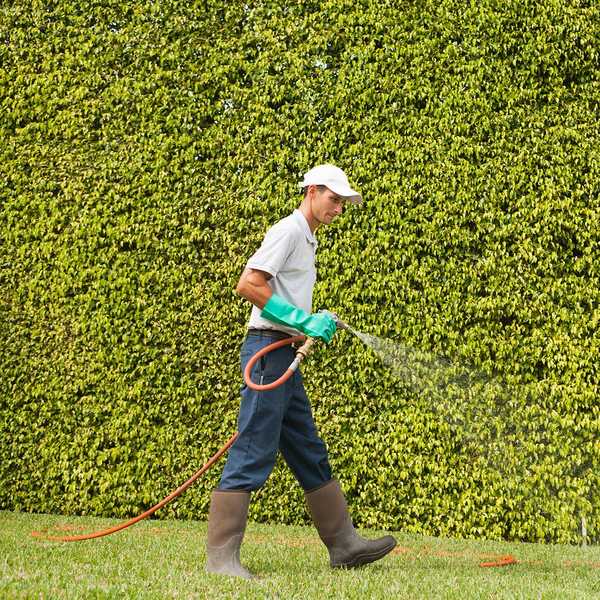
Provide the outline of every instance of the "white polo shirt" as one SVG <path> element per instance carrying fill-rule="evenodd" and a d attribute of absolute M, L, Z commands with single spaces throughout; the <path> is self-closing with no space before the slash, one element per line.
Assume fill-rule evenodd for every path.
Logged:
<path fill-rule="evenodd" d="M 308 312 L 312 312 L 312 295 L 316 277 L 315 256 L 317 242 L 302 212 L 296 209 L 292 214 L 273 225 L 267 232 L 261 246 L 249 260 L 246 267 L 267 272 L 272 276 L 268 283 L 273 292 L 288 302 Z M 274 323 L 260 316 L 261 309 L 253 305 L 248 327 L 263 329 L 274 329 L 295 335 L 300 333 L 295 329 Z"/>

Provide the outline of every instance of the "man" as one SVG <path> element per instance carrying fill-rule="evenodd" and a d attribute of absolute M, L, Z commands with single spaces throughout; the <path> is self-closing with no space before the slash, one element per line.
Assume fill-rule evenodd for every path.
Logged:
<path fill-rule="evenodd" d="M 239 437 L 230 449 L 219 486 L 212 494 L 209 515 L 207 549 L 207 571 L 248 578 L 253 576 L 240 564 L 239 553 L 245 529 L 251 491 L 260 488 L 271 474 L 279 450 L 304 490 L 309 509 L 320 537 L 328 549 L 331 567 L 354 567 L 380 559 L 395 547 L 396 541 L 391 535 L 372 541 L 360 537 L 354 529 L 339 482 L 333 479 L 325 445 L 317 433 L 308 399 L 303 386 L 301 374 L 297 371 L 286 383 L 271 391 L 257 392 L 244 385 L 238 421 Z M 253 304 L 248 333 L 241 350 L 242 373 L 250 358 L 263 347 L 279 339 L 302 333 L 330 343 L 336 329 L 335 320 L 329 312 L 311 314 L 313 287 L 316 279 L 315 260 L 316 241 L 314 234 L 321 225 L 330 223 L 343 212 L 345 203 L 361 204 L 361 195 L 351 189 L 344 171 L 332 165 L 320 165 L 307 172 L 299 186 L 305 191 L 299 208 L 269 229 L 260 248 L 249 260 L 235 290 Z M 252 377 L 264 384 L 274 381 L 283 374 L 294 358 L 294 350 L 288 345 L 271 352 L 255 365 Z"/>

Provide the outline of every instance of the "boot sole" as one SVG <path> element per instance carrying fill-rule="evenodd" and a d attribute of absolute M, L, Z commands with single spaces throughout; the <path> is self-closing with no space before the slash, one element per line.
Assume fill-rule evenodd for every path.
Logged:
<path fill-rule="evenodd" d="M 338 564 L 331 564 L 332 568 L 339 568 L 344 569 L 356 568 L 369 563 L 374 562 L 382 558 L 395 548 L 398 542 L 394 540 L 395 541 L 391 543 L 378 552 L 369 554 L 362 554 L 357 556 L 350 562 Z"/>
<path fill-rule="evenodd" d="M 239 570 L 237 569 L 218 568 L 214 568 L 206 567 L 205 571 L 210 574 L 223 575 L 221 576 L 233 577 L 242 579 L 251 580 L 259 579 L 259 577 L 243 568 Z"/>

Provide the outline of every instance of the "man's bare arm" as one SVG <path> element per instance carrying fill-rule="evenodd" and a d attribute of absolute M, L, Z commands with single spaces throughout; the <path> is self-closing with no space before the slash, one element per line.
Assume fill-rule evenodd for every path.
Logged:
<path fill-rule="evenodd" d="M 273 292 L 267 282 L 271 279 L 271 275 L 263 271 L 248 268 L 244 270 L 236 287 L 236 292 L 262 310 L 270 298 Z"/>

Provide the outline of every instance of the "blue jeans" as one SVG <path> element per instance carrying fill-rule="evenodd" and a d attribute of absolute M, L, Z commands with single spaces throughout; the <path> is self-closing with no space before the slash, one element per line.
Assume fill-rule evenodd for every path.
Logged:
<path fill-rule="evenodd" d="M 326 446 L 317 433 L 309 401 L 304 388 L 301 375 L 298 369 L 286 382 L 273 390 L 260 392 L 252 390 L 244 384 L 241 391 L 241 402 L 238 420 L 238 438 L 229 451 L 218 489 L 252 491 L 261 487 L 272 472 L 279 450 L 303 489 L 309 491 L 330 481 L 332 477 Z M 265 384 L 275 381 L 286 371 L 295 356 L 295 350 L 289 345 L 270 352 L 255 364 L 252 371 L 252 382 Z M 244 341 L 241 351 L 241 368 L 243 373 L 247 363 L 254 354 L 267 345 L 276 341 L 272 334 L 250 332 Z"/>

